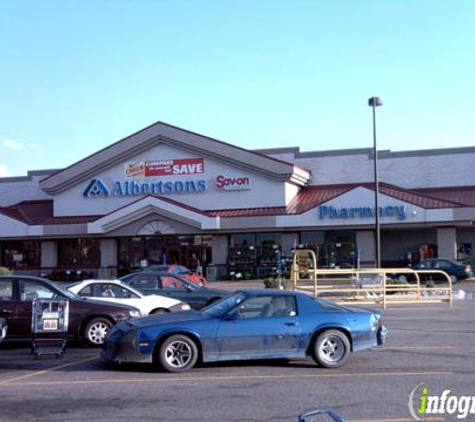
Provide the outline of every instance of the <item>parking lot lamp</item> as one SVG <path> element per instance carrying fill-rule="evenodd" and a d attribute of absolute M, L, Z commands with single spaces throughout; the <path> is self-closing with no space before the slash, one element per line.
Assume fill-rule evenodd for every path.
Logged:
<path fill-rule="evenodd" d="M 374 188 L 375 194 L 374 198 L 375 228 L 376 264 L 376 268 L 381 268 L 381 241 L 380 232 L 379 209 L 379 185 L 378 172 L 377 149 L 376 124 L 376 115 L 375 111 L 376 107 L 382 106 L 382 100 L 378 97 L 371 97 L 368 101 L 368 105 L 372 107 L 373 127 L 373 148 L 374 170 Z"/>

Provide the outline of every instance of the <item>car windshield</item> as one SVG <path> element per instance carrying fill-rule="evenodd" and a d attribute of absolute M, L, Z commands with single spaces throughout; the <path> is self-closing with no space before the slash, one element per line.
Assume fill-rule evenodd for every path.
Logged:
<path fill-rule="evenodd" d="M 74 293 L 65 288 L 64 286 L 58 283 L 52 282 L 50 283 L 55 286 L 54 287 L 54 288 L 60 291 L 62 295 L 66 296 L 69 299 L 75 300 L 80 299 L 84 299 Z"/>
<path fill-rule="evenodd" d="M 128 291 L 133 294 L 137 295 L 138 297 L 142 298 L 144 297 L 143 294 L 134 288 L 128 285 L 124 285 L 122 282 L 119 286 L 121 288 Z"/>
<path fill-rule="evenodd" d="M 235 293 L 230 295 L 232 296 L 227 296 L 218 301 L 215 302 L 202 309 L 201 312 L 214 317 L 219 317 L 223 315 L 231 310 L 244 300 L 246 297 L 245 293 L 241 292 Z"/>

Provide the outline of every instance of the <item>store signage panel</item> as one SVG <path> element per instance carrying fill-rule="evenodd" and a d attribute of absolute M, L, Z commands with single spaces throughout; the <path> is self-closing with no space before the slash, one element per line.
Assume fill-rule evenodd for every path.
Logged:
<path fill-rule="evenodd" d="M 216 179 L 216 187 L 219 189 L 231 191 L 229 190 L 247 190 L 251 189 L 251 182 L 249 177 L 227 177 L 223 175 L 219 175 Z"/>
<path fill-rule="evenodd" d="M 133 162 L 125 164 L 125 176 L 132 178 L 141 178 L 163 176 L 190 175 L 193 174 L 203 174 L 205 170 L 203 158 L 186 158 L 184 159 L 174 159 L 154 160 L 138 162 Z"/>
<path fill-rule="evenodd" d="M 103 197 L 125 197 L 136 196 L 159 195 L 167 195 L 185 193 L 203 193 L 207 191 L 208 187 L 206 180 L 202 179 L 185 180 L 163 181 L 159 180 L 153 181 L 114 181 L 111 187 L 107 186 L 101 179 L 92 179 L 84 191 L 83 196 L 88 198 Z"/>
<path fill-rule="evenodd" d="M 331 206 L 318 206 L 317 211 L 319 219 L 346 219 L 369 218 L 375 218 L 375 207 L 344 207 L 338 208 Z M 407 214 L 406 206 L 381 206 L 379 209 L 379 217 L 384 218 L 394 218 L 398 220 L 406 220 Z"/>

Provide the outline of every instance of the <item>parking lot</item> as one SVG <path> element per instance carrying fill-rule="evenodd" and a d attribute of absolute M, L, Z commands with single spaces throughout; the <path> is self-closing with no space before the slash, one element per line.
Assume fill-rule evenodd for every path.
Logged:
<path fill-rule="evenodd" d="M 464 395 L 475 395 L 475 372 L 473 361 L 475 350 L 475 299 L 455 300 L 452 310 L 446 305 L 391 307 L 383 313 L 389 336 L 387 345 L 382 349 L 354 355 L 342 368 L 331 370 L 316 367 L 312 360 L 302 361 L 258 361 L 242 363 L 223 363 L 202 365 L 185 374 L 168 374 L 147 366 L 130 366 L 120 370 L 106 369 L 99 358 L 99 350 L 76 344 L 69 347 L 62 359 L 46 358 L 33 360 L 28 343 L 4 344 L 0 345 L 0 420 L 91 421 L 103 420 L 134 421 L 296 421 L 299 413 L 315 408 L 333 408 L 348 421 L 394 421 L 411 420 L 407 405 L 410 391 L 418 384 L 426 383 L 432 391 L 451 390 L 451 394 Z M 475 283 L 464 283 L 461 287 L 469 293 L 475 293 Z M 432 420 L 449 420 L 441 416 Z"/>

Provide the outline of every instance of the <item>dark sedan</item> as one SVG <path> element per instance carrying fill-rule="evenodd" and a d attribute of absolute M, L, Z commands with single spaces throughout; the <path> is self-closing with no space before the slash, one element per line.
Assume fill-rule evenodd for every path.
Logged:
<path fill-rule="evenodd" d="M 430 258 L 422 261 L 411 268 L 415 270 L 424 270 L 428 271 L 433 270 L 443 271 L 447 273 L 452 282 L 455 283 L 460 280 L 461 280 L 473 277 L 472 267 L 469 265 L 463 264 L 453 260 L 444 258 Z M 428 280 L 439 281 L 445 281 L 446 279 L 443 275 L 435 273 L 420 273 L 420 279 L 424 281 Z M 400 280 L 409 281 L 415 281 L 415 277 L 409 274 L 400 274 L 395 276 Z"/>
<path fill-rule="evenodd" d="M 73 337 L 86 339 L 90 345 L 103 345 L 105 336 L 112 326 L 118 322 L 129 318 L 140 316 L 138 310 L 130 306 L 110 304 L 105 302 L 94 302 L 80 297 L 70 292 L 58 285 L 42 278 L 10 275 L 12 276 L 0 276 L 0 317 L 7 319 L 8 329 L 8 338 L 13 337 L 23 338 L 31 337 L 32 303 L 33 298 L 48 299 L 54 299 L 65 298 L 69 300 L 69 327 L 68 334 Z"/>
<path fill-rule="evenodd" d="M 139 318 L 118 324 L 109 332 L 101 355 L 104 360 L 111 363 L 136 362 L 157 363 L 170 372 L 183 372 L 193 367 L 199 359 L 204 362 L 233 360 L 291 358 L 305 358 L 310 355 L 319 365 L 329 368 L 337 368 L 344 364 L 351 353 L 382 345 L 385 341 L 387 329 L 382 325 L 381 315 L 375 311 L 341 306 L 298 292 L 266 289 L 239 291 L 201 310 Z"/>
<path fill-rule="evenodd" d="M 120 278 L 121 281 L 135 288 L 145 294 L 154 294 L 171 297 L 187 303 L 194 309 L 198 310 L 216 301 L 229 294 L 229 292 L 203 287 L 191 282 L 180 275 L 170 273 L 147 271 L 132 273 Z"/>

